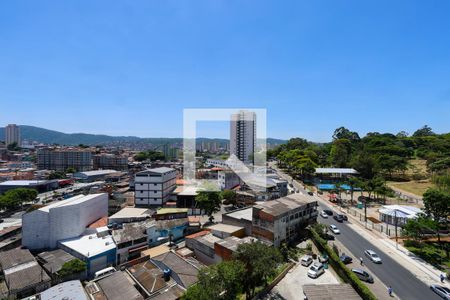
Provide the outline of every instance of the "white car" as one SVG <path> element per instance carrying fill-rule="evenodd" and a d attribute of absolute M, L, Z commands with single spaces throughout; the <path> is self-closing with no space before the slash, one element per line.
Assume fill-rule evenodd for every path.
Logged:
<path fill-rule="evenodd" d="M 320 216 L 324 218 L 328 218 L 328 214 L 324 211 L 321 211 Z"/>
<path fill-rule="evenodd" d="M 310 268 L 307 273 L 308 276 L 312 278 L 317 278 L 322 274 L 325 272 L 324 268 L 322 263 L 314 263 Z"/>
<path fill-rule="evenodd" d="M 365 250 L 364 252 L 367 257 L 374 263 L 381 264 L 382 262 L 380 257 L 372 250 Z"/>
<path fill-rule="evenodd" d="M 338 229 L 336 225 L 332 224 L 329 226 L 329 227 L 331 231 L 335 234 L 340 234 L 340 230 Z"/>
<path fill-rule="evenodd" d="M 308 255 L 306 255 L 301 258 L 301 265 L 308 267 L 313 261 L 313 260 L 312 256 Z"/>

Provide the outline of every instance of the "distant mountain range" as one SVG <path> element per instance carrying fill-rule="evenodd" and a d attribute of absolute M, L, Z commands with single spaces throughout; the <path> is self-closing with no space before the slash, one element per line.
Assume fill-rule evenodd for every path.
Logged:
<path fill-rule="evenodd" d="M 112 136 L 97 134 L 73 133 L 70 134 L 28 125 L 19 125 L 21 132 L 21 136 L 22 140 L 35 141 L 46 144 L 73 145 L 83 144 L 88 145 L 126 144 L 132 143 L 141 144 L 153 144 L 151 145 L 173 144 L 182 143 L 183 138 L 142 138 L 134 136 Z M 268 138 L 266 143 L 276 145 L 286 143 L 286 140 Z M 229 142 L 227 139 L 219 139 L 199 138 L 198 141 L 211 141 L 221 143 Z M 5 140 L 5 132 L 4 127 L 0 127 L 0 140 Z"/>

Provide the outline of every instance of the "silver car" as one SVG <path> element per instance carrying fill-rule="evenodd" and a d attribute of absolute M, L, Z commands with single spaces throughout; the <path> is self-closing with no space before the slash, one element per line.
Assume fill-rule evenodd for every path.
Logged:
<path fill-rule="evenodd" d="M 436 285 L 434 284 L 430 286 L 430 289 L 442 298 L 448 300 L 450 300 L 450 289 L 444 286 Z"/>
<path fill-rule="evenodd" d="M 314 263 L 310 268 L 307 273 L 308 276 L 312 278 L 317 278 L 322 274 L 325 272 L 324 267 L 322 263 Z"/>
<path fill-rule="evenodd" d="M 372 250 L 365 250 L 365 252 L 364 252 L 367 257 L 374 263 L 381 264 L 382 262 L 380 257 Z"/>

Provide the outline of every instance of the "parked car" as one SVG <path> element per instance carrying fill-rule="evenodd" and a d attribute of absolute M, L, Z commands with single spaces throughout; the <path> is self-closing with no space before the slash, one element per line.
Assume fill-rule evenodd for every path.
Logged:
<path fill-rule="evenodd" d="M 335 214 L 333 218 L 338 222 L 342 223 L 344 220 L 343 216 L 340 214 Z"/>
<path fill-rule="evenodd" d="M 308 191 L 308 195 L 313 196 L 314 195 L 312 191 Z"/>
<path fill-rule="evenodd" d="M 320 263 L 327 263 L 329 259 L 328 255 L 325 254 L 320 256 L 319 255 L 318 259 Z"/>
<path fill-rule="evenodd" d="M 328 209 L 325 209 L 323 210 L 327 215 L 332 216 L 333 214 L 333 212 L 332 211 Z"/>
<path fill-rule="evenodd" d="M 308 276 L 312 278 L 317 278 L 322 274 L 325 272 L 324 267 L 322 263 L 314 263 L 310 268 L 307 273 Z"/>
<path fill-rule="evenodd" d="M 361 269 L 352 269 L 351 271 L 361 280 L 369 283 L 373 283 L 374 281 L 373 277 L 367 272 Z"/>
<path fill-rule="evenodd" d="M 436 285 L 437 284 L 432 284 L 431 286 L 430 284 L 430 289 L 442 298 L 448 300 L 450 300 L 450 289 L 444 286 Z"/>
<path fill-rule="evenodd" d="M 343 214 L 341 214 L 344 220 L 344 221 L 348 221 L 348 219 L 347 215 Z"/>
<path fill-rule="evenodd" d="M 324 218 L 328 218 L 328 215 L 323 209 L 320 214 L 320 216 Z"/>
<path fill-rule="evenodd" d="M 336 225 L 332 224 L 329 226 L 329 227 L 331 231 L 335 234 L 340 234 L 340 230 L 338 229 Z"/>
<path fill-rule="evenodd" d="M 301 258 L 301 265 L 308 267 L 313 261 L 312 256 L 308 255 L 306 255 Z"/>
<path fill-rule="evenodd" d="M 343 254 L 340 256 L 340 260 L 345 264 L 348 264 L 352 262 L 352 258 L 350 256 Z"/>
<path fill-rule="evenodd" d="M 367 257 L 374 263 L 381 264 L 382 262 L 380 257 L 372 250 L 365 250 L 364 252 Z"/>

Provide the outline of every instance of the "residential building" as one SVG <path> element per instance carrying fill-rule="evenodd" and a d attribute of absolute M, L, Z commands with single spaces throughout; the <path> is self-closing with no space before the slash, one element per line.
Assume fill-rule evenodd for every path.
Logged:
<path fill-rule="evenodd" d="M 140 256 L 140 252 L 148 248 L 148 242 L 147 229 L 154 223 L 151 221 L 146 221 L 142 222 L 124 223 L 121 228 L 112 230 L 112 237 L 117 246 L 117 256 L 116 260 L 117 264 L 122 264 L 122 263 Z"/>
<path fill-rule="evenodd" d="M 218 237 L 223 239 L 227 237 L 232 236 L 238 237 L 240 238 L 245 236 L 245 231 L 244 227 L 220 223 L 208 227 L 208 230 L 210 230 L 212 234 Z"/>
<path fill-rule="evenodd" d="M 177 241 L 185 236 L 189 225 L 189 221 L 188 218 L 178 218 L 180 219 L 161 220 L 155 221 L 148 227 L 147 231 L 148 241 L 149 245 L 153 246 L 170 241 Z"/>
<path fill-rule="evenodd" d="M 107 227 L 97 228 L 96 232 L 65 240 L 59 241 L 58 243 L 58 247 L 85 262 L 87 266 L 87 273 L 91 278 L 97 271 L 116 264 L 116 245 L 112 237 L 109 233 Z"/>
<path fill-rule="evenodd" d="M 234 172 L 230 170 L 225 170 L 221 171 L 218 171 L 218 183 L 221 190 L 230 190 L 241 184 L 241 181 L 239 176 Z"/>
<path fill-rule="evenodd" d="M 97 154 L 93 155 L 93 168 L 96 169 L 111 169 L 121 171 L 127 171 L 128 169 L 128 159 L 126 156 L 106 153 L 101 153 L 103 154 Z"/>
<path fill-rule="evenodd" d="M 252 223 L 253 209 L 252 207 L 249 207 L 245 208 L 236 210 L 223 214 L 222 215 L 222 223 L 225 224 L 237 226 L 246 228 L 245 229 L 245 234 L 249 237 L 252 233 Z"/>
<path fill-rule="evenodd" d="M 28 249 L 24 249 L 17 248 L 8 251 L 0 252 L 0 264 L 8 292 L 8 296 L 14 299 L 29 296 L 45 290 L 51 286 L 51 282 L 50 278 L 37 262 Z"/>
<path fill-rule="evenodd" d="M 271 243 L 277 248 L 284 242 L 288 242 L 298 237 L 299 231 L 308 225 L 316 221 L 318 213 L 317 208 L 318 205 L 316 200 L 312 200 L 311 197 L 296 193 L 285 197 L 274 200 L 259 203 L 253 207 L 252 218 L 252 234 L 258 238 L 265 240 Z"/>
<path fill-rule="evenodd" d="M 77 258 L 61 249 L 57 249 L 55 250 L 47 251 L 39 253 L 36 257 L 37 260 L 46 272 L 49 274 L 53 281 L 56 281 L 67 278 L 61 278 L 58 273 L 61 269 L 65 263 L 69 262 Z M 78 274 L 73 274 L 70 279 L 78 279 L 82 280 L 86 278 L 87 273 L 85 271 Z"/>
<path fill-rule="evenodd" d="M 19 147 L 21 146 L 21 142 L 20 127 L 15 124 L 8 124 L 5 128 L 5 142 L 6 146 L 7 146 L 16 142 Z"/>
<path fill-rule="evenodd" d="M 157 266 L 162 270 L 167 270 L 168 268 L 171 272 L 171 276 L 177 283 L 179 285 L 185 289 L 187 289 L 198 281 L 198 275 L 199 271 L 204 265 L 192 258 L 188 259 L 185 259 L 175 253 L 176 252 L 171 251 L 149 259 L 150 261 Z"/>
<path fill-rule="evenodd" d="M 152 207 L 164 205 L 170 198 L 173 191 L 176 187 L 176 175 L 177 171 L 174 169 L 165 167 L 161 167 L 138 172 L 135 176 L 135 180 L 134 184 L 135 190 L 135 206 L 141 206 Z"/>
<path fill-rule="evenodd" d="M 59 240 L 77 237 L 83 233 L 88 225 L 101 218 L 108 215 L 108 196 L 105 192 L 100 194 L 80 195 L 58 202 L 49 205 L 27 213 L 22 216 L 22 245 L 30 249 L 52 249 L 56 247 Z"/>
<path fill-rule="evenodd" d="M 140 293 L 137 288 L 137 284 L 134 283 L 132 278 L 125 272 L 119 271 L 97 278 L 87 284 L 85 288 L 91 299 L 100 300 L 143 300 L 144 298 Z"/>
<path fill-rule="evenodd" d="M 253 164 L 254 160 L 253 158 L 256 147 L 256 114 L 253 112 L 243 110 L 231 116 L 230 129 L 230 154 L 234 154 L 237 158 L 246 164 Z"/>
<path fill-rule="evenodd" d="M 154 216 L 156 221 L 157 220 L 167 220 L 174 219 L 187 218 L 188 210 L 187 208 L 159 208 Z"/>
<path fill-rule="evenodd" d="M 65 172 L 69 168 L 73 168 L 79 172 L 92 170 L 93 166 L 92 155 L 91 150 L 71 148 L 65 149 L 56 149 L 44 148 L 37 150 L 37 165 L 38 169 L 45 169 Z"/>

